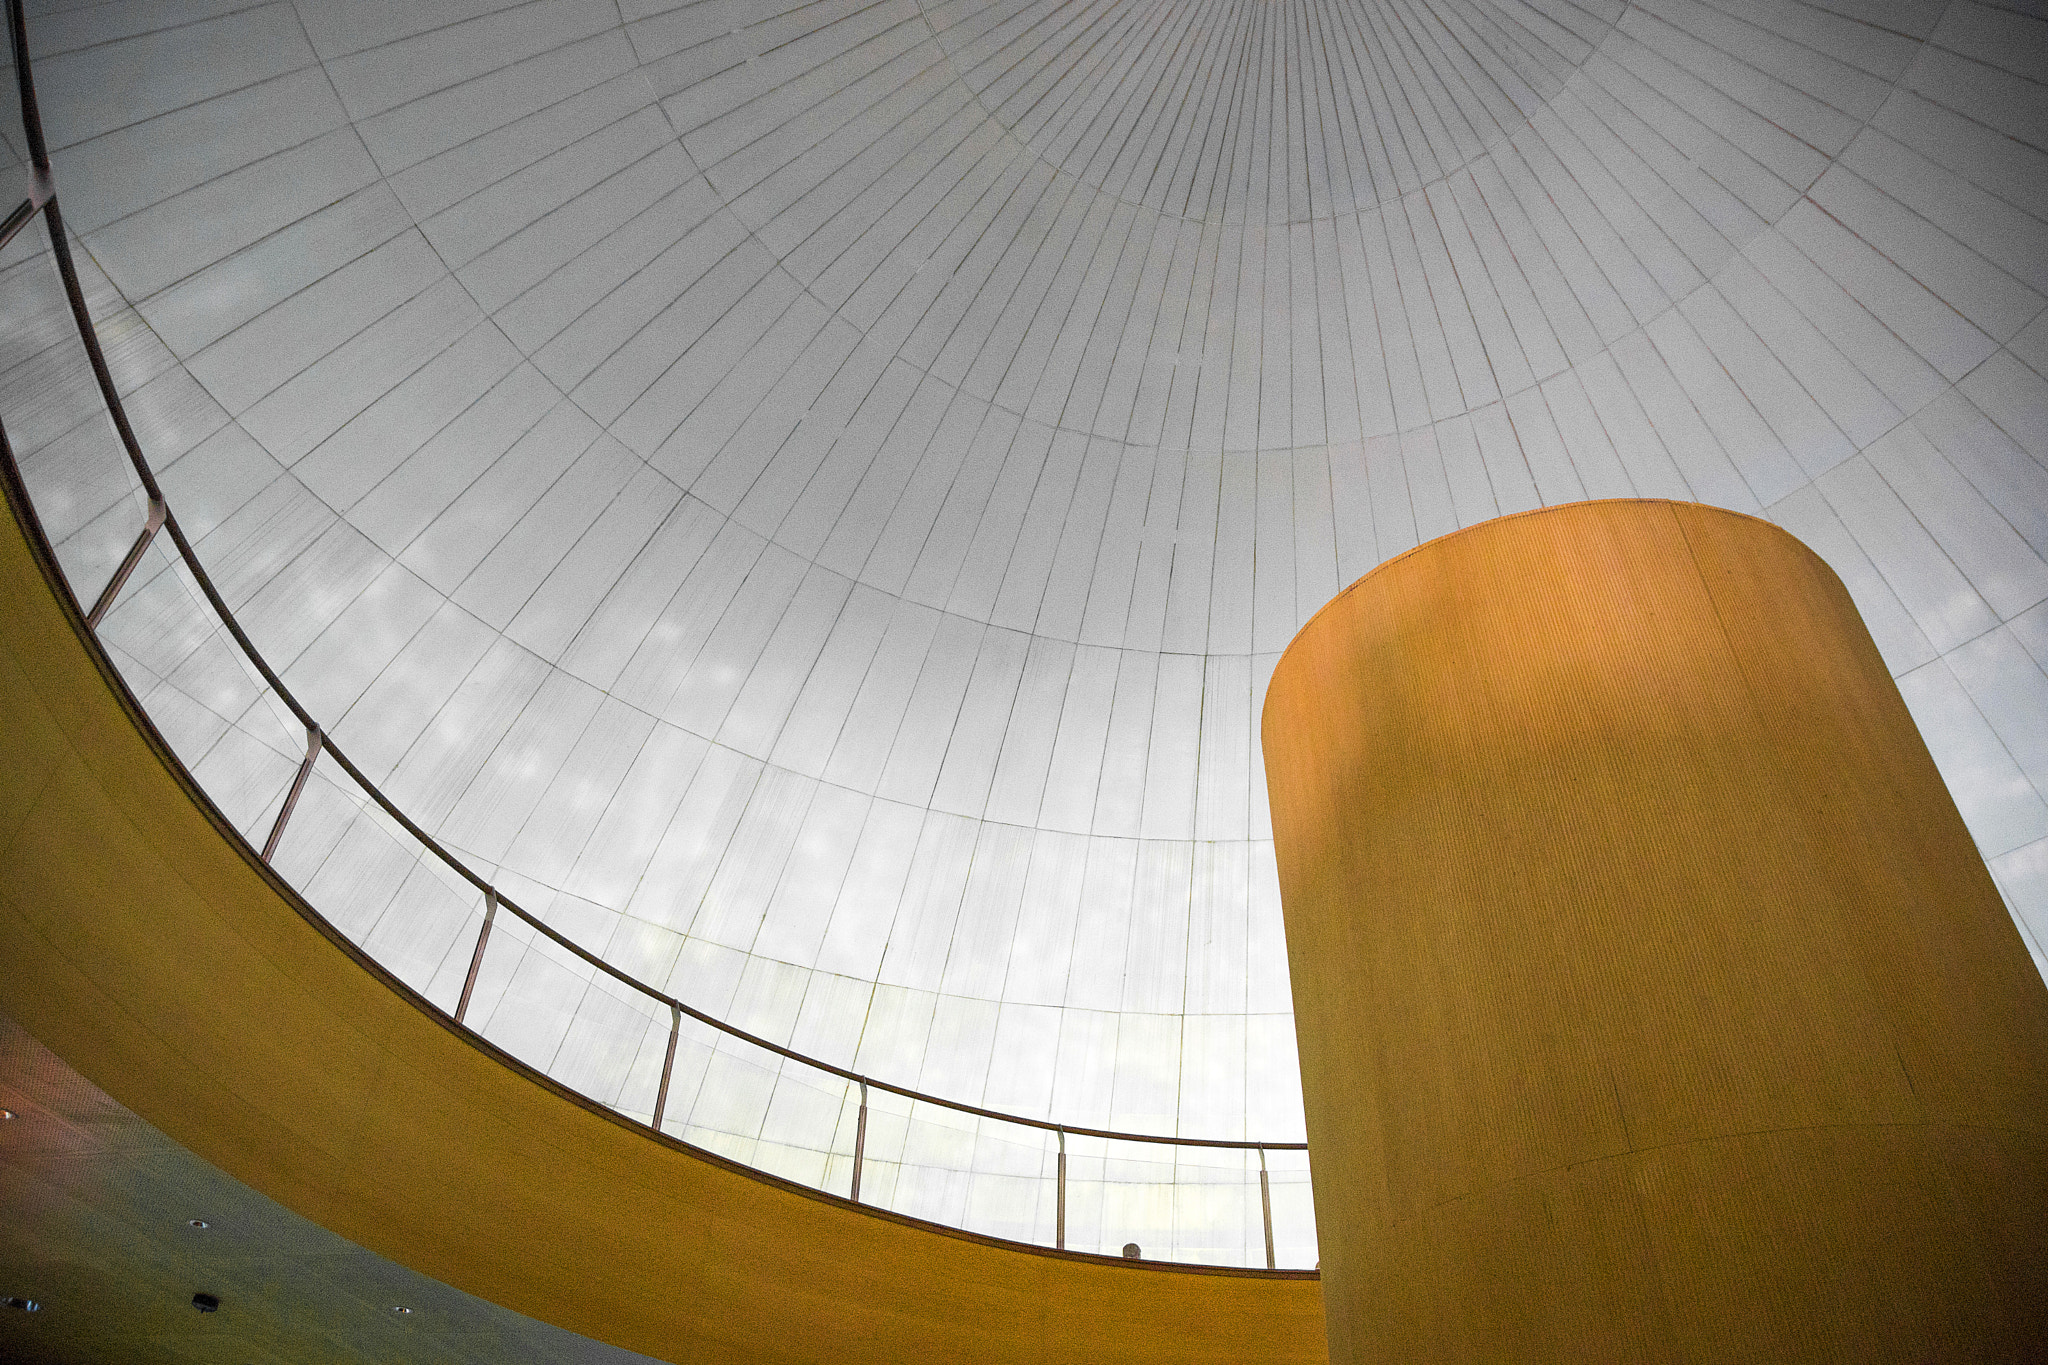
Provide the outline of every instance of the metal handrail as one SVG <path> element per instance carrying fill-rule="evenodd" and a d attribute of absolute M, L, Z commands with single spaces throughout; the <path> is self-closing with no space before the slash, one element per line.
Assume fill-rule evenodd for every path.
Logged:
<path fill-rule="evenodd" d="M 244 656 L 305 729 L 308 747 L 259 856 L 269 864 L 319 756 L 324 752 L 398 825 L 485 897 L 486 911 L 453 1020 L 463 1025 L 497 909 L 503 909 L 584 964 L 670 1009 L 671 1025 L 656 1108 L 647 1126 L 659 1134 L 682 1017 L 687 1017 L 733 1039 L 858 1085 L 860 1098 L 850 1200 L 858 1203 L 870 1088 L 968 1115 L 1056 1133 L 1059 1142 L 1057 1245 L 1065 1247 L 1066 1137 L 1259 1152 L 1267 1267 L 1274 1266 L 1274 1240 L 1265 1154 L 1270 1151 L 1307 1151 L 1307 1143 L 1181 1137 L 1091 1128 L 1012 1114 L 937 1096 L 861 1074 L 752 1034 L 641 981 L 575 943 L 512 901 L 412 820 L 350 760 L 264 658 L 210 578 L 163 493 L 125 411 L 91 317 L 61 217 L 29 59 L 23 0 L 7 0 L 8 20 L 32 179 L 31 193 L 0 222 L 0 250 L 40 212 L 71 312 L 104 404 L 131 465 L 150 503 L 145 527 L 86 615 L 94 633 L 159 530 L 169 535 L 179 557 Z M 0 430 L 0 457 L 13 464 L 12 450 Z"/>

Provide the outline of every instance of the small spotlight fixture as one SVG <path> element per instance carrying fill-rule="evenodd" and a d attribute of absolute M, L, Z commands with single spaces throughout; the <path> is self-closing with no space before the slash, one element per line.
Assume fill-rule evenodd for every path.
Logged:
<path fill-rule="evenodd" d="M 191 1302 L 193 1307 L 201 1313 L 210 1313 L 217 1312 L 220 1307 L 220 1299 L 215 1295 L 203 1292 L 196 1292 L 193 1296 Z"/>
<path fill-rule="evenodd" d="M 0 1305 L 10 1309 L 32 1313 L 39 1311 L 41 1306 L 39 1302 L 33 1299 L 13 1296 L 8 1296 L 0 1300 Z"/>
<path fill-rule="evenodd" d="M 188 1221 L 188 1226 L 197 1230 L 206 1230 L 210 1228 L 210 1223 L 204 1219 L 195 1218 Z"/>

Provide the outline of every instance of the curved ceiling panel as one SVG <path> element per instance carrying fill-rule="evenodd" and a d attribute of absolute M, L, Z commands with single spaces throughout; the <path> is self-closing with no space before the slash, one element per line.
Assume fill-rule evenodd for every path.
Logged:
<path fill-rule="evenodd" d="M 1287 982 L 1255 721 L 1271 663 L 1301 622 L 1344 583 L 1427 537 L 1539 503 L 1638 495 L 1694 499 L 1772 517 L 1824 554 L 1853 590 L 2038 957 L 2048 916 L 2048 328 L 2048 37 L 2040 20 L 1970 2 L 1167 0 L 749 3 L 136 3 L 44 14 L 33 33 L 67 215 L 104 277 L 96 299 L 165 485 L 230 600 L 285 677 L 401 805 L 551 923 L 660 986 L 793 1046 L 937 1093 L 1071 1122 L 1279 1139 L 1301 1131 Z M 299 755 L 218 693 L 146 584 L 107 623 L 176 743 L 263 819 Z M 19 439 L 73 568 L 95 585 L 133 531 L 79 405 L 48 399 Z M 459 976 L 467 943 L 367 882 L 321 903 L 422 985 Z M 566 987 L 484 1022 L 545 1052 L 566 1037 L 582 996 Z"/>
<path fill-rule="evenodd" d="M 931 6 L 924 13 L 953 71 L 982 108 L 1042 160 L 1129 203 L 1193 221 L 1281 224 L 1354 213 L 1441 179 L 1508 137 L 1556 93 L 1611 29 L 1623 6 L 1612 3 L 1540 7 L 1523 4 L 1211 3 L 1019 4 Z M 1275 159 L 1291 167 L 1283 194 L 1267 190 Z"/>

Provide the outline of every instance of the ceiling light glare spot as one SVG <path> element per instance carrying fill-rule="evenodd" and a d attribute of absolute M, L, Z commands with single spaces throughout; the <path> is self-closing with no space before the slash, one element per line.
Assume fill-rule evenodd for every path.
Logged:
<path fill-rule="evenodd" d="M 8 1296 L 0 1300 L 0 1305 L 10 1309 L 32 1313 L 40 1311 L 41 1306 L 39 1302 L 33 1299 L 14 1296 Z"/>
<path fill-rule="evenodd" d="M 11 1121 L 17 1117 L 16 1113 L 9 1109 L 0 1109 L 0 1122 Z"/>
<path fill-rule="evenodd" d="M 209 1229 L 211 1225 L 206 1219 L 195 1218 L 188 1221 L 188 1227 L 198 1230 L 205 1230 Z"/>

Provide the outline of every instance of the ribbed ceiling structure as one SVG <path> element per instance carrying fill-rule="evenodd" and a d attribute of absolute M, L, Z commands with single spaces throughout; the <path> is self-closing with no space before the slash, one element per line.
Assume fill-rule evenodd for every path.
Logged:
<path fill-rule="evenodd" d="M 1256 725 L 1272 662 L 1304 619 L 1348 581 L 1426 538 L 1538 504 L 1638 495 L 1693 499 L 1769 516 L 1811 544 L 1850 585 L 2038 959 L 2048 927 L 2048 113 L 2048 24 L 1972 0 L 953 0 L 698 0 L 136 1 L 40 8 L 33 42 L 64 203 L 146 445 L 203 557 L 269 658 L 401 806 L 565 933 L 656 984 L 761 1034 L 932 1092 L 1063 1121 L 1210 1136 L 1300 1136 L 1290 1003 Z M 252 830 L 268 819 L 304 744 L 165 624 L 173 573 L 133 587 L 106 630 L 172 740 Z M 59 333 L 10 328 L 7 419 L 71 567 L 94 592 L 140 520 L 82 376 L 23 361 Z M 313 898 L 405 976 L 446 994 L 469 951 L 460 923 L 341 869 Z M 560 1046 L 584 991 L 562 971 L 508 994 L 485 1032 L 536 1056 Z"/>

